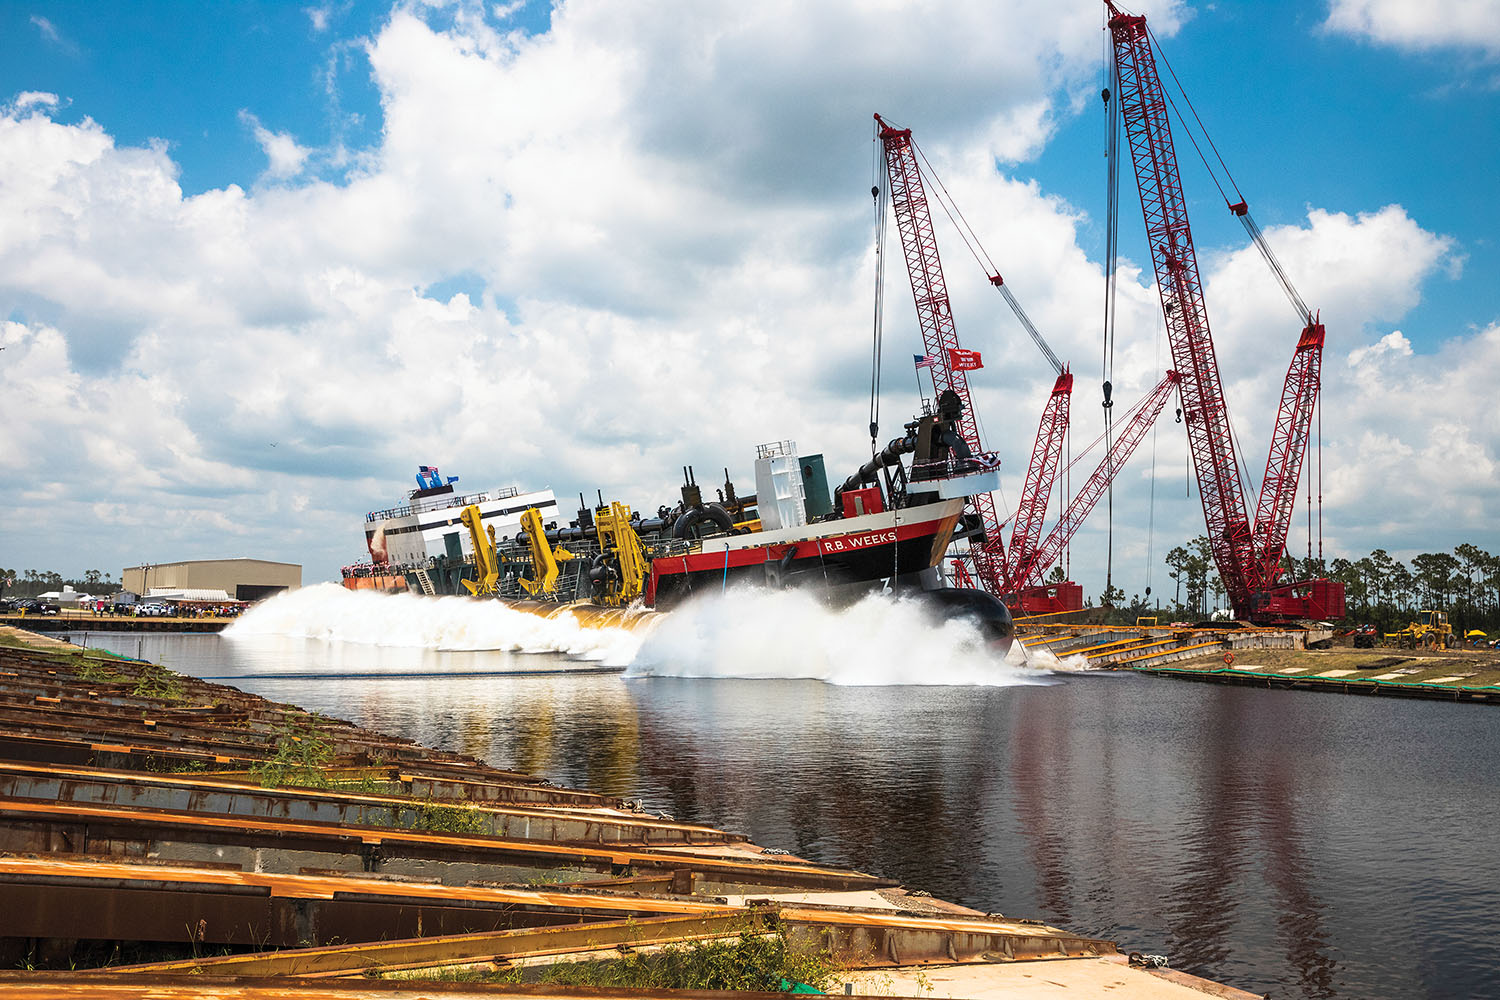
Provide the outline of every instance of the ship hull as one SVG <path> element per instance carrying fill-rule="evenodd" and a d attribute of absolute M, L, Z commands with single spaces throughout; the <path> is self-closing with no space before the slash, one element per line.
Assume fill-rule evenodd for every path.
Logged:
<path fill-rule="evenodd" d="M 783 530 L 704 540 L 700 551 L 676 556 L 659 556 L 652 561 L 646 596 L 648 604 L 658 610 L 669 610 L 698 594 L 724 592 L 732 583 L 772 587 L 808 587 L 826 592 L 831 600 L 853 599 L 882 585 L 885 580 L 920 576 L 938 566 L 950 542 L 963 507 L 960 499 Z"/>

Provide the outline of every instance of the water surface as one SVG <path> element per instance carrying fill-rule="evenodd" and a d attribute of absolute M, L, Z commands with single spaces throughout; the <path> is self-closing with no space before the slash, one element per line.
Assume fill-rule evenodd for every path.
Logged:
<path fill-rule="evenodd" d="M 91 634 L 85 640 L 283 701 L 571 785 L 634 798 L 680 819 L 746 832 L 759 844 L 892 877 L 978 909 L 1040 919 L 1169 957 L 1173 966 L 1276 997 L 1500 997 L 1500 713 L 1489 707 L 1212 686 L 1135 676 L 1058 674 L 1041 686 L 847 686 L 809 680 L 526 673 L 588 665 L 559 654 L 436 650 L 292 638 Z"/>

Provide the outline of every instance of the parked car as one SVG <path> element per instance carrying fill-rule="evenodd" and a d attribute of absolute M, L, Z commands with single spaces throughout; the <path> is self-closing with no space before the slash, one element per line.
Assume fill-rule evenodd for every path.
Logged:
<path fill-rule="evenodd" d="M 26 598 L 17 602 L 17 608 L 30 614 L 43 615 L 58 615 L 61 609 L 58 605 L 46 602 L 33 598 Z"/>
<path fill-rule="evenodd" d="M 149 616 L 153 617 L 166 616 L 170 615 L 170 610 L 166 604 L 161 602 L 146 602 L 137 606 L 136 612 L 137 616 Z"/>

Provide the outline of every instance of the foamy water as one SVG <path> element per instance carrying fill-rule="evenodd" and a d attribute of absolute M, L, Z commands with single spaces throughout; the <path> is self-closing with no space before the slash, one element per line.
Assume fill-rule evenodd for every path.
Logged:
<path fill-rule="evenodd" d="M 1049 654 L 1032 653 L 1029 666 L 1022 658 L 1019 643 L 1002 659 L 978 626 L 965 620 L 934 621 L 922 604 L 876 594 L 846 609 L 830 609 L 806 592 L 745 589 L 699 599 L 662 617 L 649 633 L 609 628 L 583 628 L 568 614 L 551 619 L 510 609 L 500 602 L 349 590 L 334 584 L 319 584 L 275 596 L 253 609 L 223 632 L 228 639 L 275 636 L 380 646 L 455 651 L 500 650 L 529 653 L 558 653 L 574 659 L 626 668 L 627 676 L 815 679 L 838 685 L 970 685 L 999 686 L 1047 682 L 1046 666 L 1068 668 Z"/>
<path fill-rule="evenodd" d="M 627 670 L 627 677 L 657 676 L 815 679 L 838 685 L 972 685 L 995 686 L 1047 683 L 1047 673 L 1022 665 L 1018 646 L 1012 646 L 1011 658 L 999 658 L 978 625 L 962 620 L 935 622 L 922 604 L 874 594 L 845 609 L 829 609 L 806 592 L 747 589 L 697 600 L 669 614 L 645 640 Z"/>
<path fill-rule="evenodd" d="M 644 636 L 616 628 L 584 628 L 570 615 L 548 618 L 513 610 L 498 601 L 483 601 L 459 596 L 441 597 L 348 590 L 336 584 L 324 583 L 280 594 L 255 607 L 223 632 L 226 637 L 285 636 L 370 645 L 459 651 L 496 650 L 533 653 L 553 652 L 584 660 L 625 667 L 634 656 Z"/>

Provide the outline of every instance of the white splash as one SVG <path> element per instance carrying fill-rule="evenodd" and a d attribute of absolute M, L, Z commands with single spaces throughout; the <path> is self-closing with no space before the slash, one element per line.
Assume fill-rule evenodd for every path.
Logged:
<path fill-rule="evenodd" d="M 1036 647 L 1024 650 L 1024 662 L 1029 666 L 1049 671 L 1074 673 L 1085 672 L 1110 672 L 1092 666 L 1087 657 L 1079 653 L 1072 654 L 1063 659 L 1045 648 Z M 1022 654 L 1015 652 L 1021 647 L 1019 642 L 1012 647 L 1012 655 L 1019 660 Z"/>
<path fill-rule="evenodd" d="M 511 609 L 499 602 L 475 600 L 467 597 L 434 597 L 348 590 L 336 584 L 324 583 L 280 594 L 255 607 L 223 632 L 226 637 L 286 636 L 371 645 L 420 648 L 448 651 L 502 650 L 531 653 L 554 652 L 585 660 L 621 666 L 631 661 L 644 636 L 613 628 L 584 628 L 569 614 L 550 619 Z"/>
<path fill-rule="evenodd" d="M 659 676 L 812 679 L 848 686 L 916 685 L 966 685 L 1005 686 L 1048 682 L 1045 672 L 1021 666 L 1017 647 L 1012 647 L 1015 663 L 998 655 L 978 626 L 963 619 L 935 622 L 919 603 L 874 594 L 845 609 L 830 609 L 805 592 L 743 589 L 694 601 L 666 616 L 645 640 L 628 669 L 626 677 Z"/>

